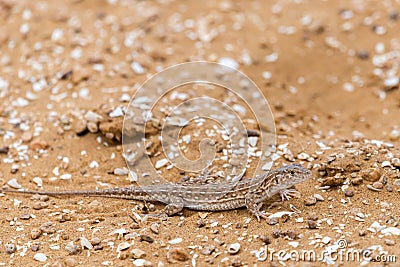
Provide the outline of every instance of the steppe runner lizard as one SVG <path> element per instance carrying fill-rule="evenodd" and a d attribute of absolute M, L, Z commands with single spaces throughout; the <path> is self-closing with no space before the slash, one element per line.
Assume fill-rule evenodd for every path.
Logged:
<path fill-rule="evenodd" d="M 279 193 L 283 199 L 287 198 L 294 193 L 299 192 L 289 189 L 295 185 L 305 181 L 311 177 L 311 171 L 297 164 L 291 164 L 255 177 L 251 179 L 244 179 L 235 183 L 219 183 L 199 185 L 193 184 L 167 184 L 136 187 L 131 187 L 99 190 L 75 191 L 41 191 L 25 190 L 23 191 L 4 188 L 3 192 L 15 193 L 34 194 L 55 196 L 68 195 L 79 195 L 105 197 L 144 201 L 156 201 L 167 203 L 164 212 L 169 216 L 181 211 L 184 207 L 195 210 L 215 211 L 230 210 L 245 207 L 260 221 L 260 218 L 266 218 L 267 214 L 263 211 L 260 211 L 264 201 Z"/>

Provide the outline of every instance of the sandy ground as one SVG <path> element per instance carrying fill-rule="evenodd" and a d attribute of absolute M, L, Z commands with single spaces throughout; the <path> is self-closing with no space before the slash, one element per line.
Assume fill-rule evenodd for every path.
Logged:
<path fill-rule="evenodd" d="M 126 166 L 119 140 L 122 118 L 108 118 L 109 112 L 125 106 L 140 84 L 157 71 L 177 63 L 199 60 L 217 62 L 224 58 L 237 63 L 239 69 L 256 82 L 269 102 L 276 122 L 278 151 L 277 167 L 296 161 L 313 171 L 313 178 L 295 187 L 303 196 L 283 202 L 273 198 L 265 207 L 266 212 L 297 211 L 290 216 L 258 222 L 246 209 L 205 213 L 187 210 L 164 221 L 152 218 L 142 223 L 137 217 L 159 212 L 164 205 L 135 202 L 129 205 L 127 200 L 80 197 L 33 197 L 14 194 L 1 194 L 0 266 L 307 266 L 320 266 L 326 264 L 318 261 L 279 259 L 276 255 L 265 257 L 265 252 L 280 251 L 299 253 L 303 250 L 316 252 L 319 257 L 326 251 L 338 249 L 337 242 L 345 244 L 343 251 L 370 251 L 375 262 L 338 259 L 331 262 L 336 265 L 399 266 L 400 248 L 400 150 L 399 116 L 400 106 L 399 78 L 400 52 L 400 3 L 396 1 L 142 1 L 23 1 L 1 0 L 0 7 L 0 179 L 2 186 L 52 190 L 78 190 L 135 185 L 127 175 L 115 170 Z M 77 134 L 85 130 L 87 111 L 97 112 L 105 119 L 88 126 L 95 134 Z M 182 174 L 164 167 L 161 173 L 171 180 L 180 181 Z M 187 148 L 189 157 L 198 155 L 196 142 L 202 138 L 202 134 Z M 162 159 L 161 146 L 152 147 L 153 162 Z M 185 134 L 196 131 L 188 127 Z M 333 259 L 338 253 L 328 253 Z"/>

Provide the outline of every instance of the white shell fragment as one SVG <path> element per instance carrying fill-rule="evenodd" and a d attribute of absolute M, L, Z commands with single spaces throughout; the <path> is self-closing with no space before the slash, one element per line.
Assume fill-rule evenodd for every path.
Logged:
<path fill-rule="evenodd" d="M 291 216 L 294 212 L 284 211 L 279 211 L 281 212 L 277 212 L 268 216 L 268 218 L 280 218 L 285 215 L 287 215 Z"/>
<path fill-rule="evenodd" d="M 400 235 L 400 228 L 394 227 L 389 227 L 384 229 L 381 231 L 384 235 L 385 234 Z"/>
<path fill-rule="evenodd" d="M 102 116 L 92 111 L 88 111 L 85 115 L 84 118 L 89 121 L 97 123 L 98 122 L 102 120 L 103 118 Z"/>
<path fill-rule="evenodd" d="M 37 253 L 34 255 L 34 259 L 37 261 L 41 262 L 45 262 L 47 260 L 47 256 L 45 254 L 41 253 Z"/>
<path fill-rule="evenodd" d="M 93 249 L 93 246 L 87 238 L 83 237 L 80 238 L 80 243 L 82 247 L 82 248 L 86 249 L 84 248 L 89 249 Z"/>
<path fill-rule="evenodd" d="M 182 238 L 176 238 L 174 239 L 169 241 L 168 243 L 171 244 L 177 244 L 182 242 Z"/>
<path fill-rule="evenodd" d="M 19 189 L 23 187 L 18 183 L 16 178 L 14 178 L 10 180 L 7 182 L 7 185 L 15 189 Z"/>
<path fill-rule="evenodd" d="M 237 254 L 239 251 L 241 247 L 242 246 L 238 243 L 235 243 L 231 244 L 228 248 L 228 253 L 232 255 Z"/>
<path fill-rule="evenodd" d="M 155 167 L 157 169 L 158 169 L 164 166 L 169 163 L 168 159 L 164 158 L 165 159 L 161 159 L 156 162 Z"/>

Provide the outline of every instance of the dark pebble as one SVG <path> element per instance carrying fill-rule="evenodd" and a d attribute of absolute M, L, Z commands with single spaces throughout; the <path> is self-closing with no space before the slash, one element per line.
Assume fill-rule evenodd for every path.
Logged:
<path fill-rule="evenodd" d="M 267 221 L 268 224 L 270 225 L 274 225 L 278 223 L 278 219 L 273 217 L 272 218 L 268 218 Z"/>
<path fill-rule="evenodd" d="M 200 218 L 201 219 L 197 220 L 197 226 L 200 228 L 205 226 L 206 225 L 206 221 L 204 219 Z"/>
<path fill-rule="evenodd" d="M 271 243 L 271 241 L 269 237 L 264 235 L 262 235 L 261 237 L 260 235 L 260 240 L 266 245 L 272 244 Z"/>
<path fill-rule="evenodd" d="M 317 227 L 317 222 L 313 220 L 308 220 L 308 225 L 309 229 L 316 229 Z"/>
<path fill-rule="evenodd" d="M 38 244 L 33 244 L 35 245 L 32 245 L 31 249 L 34 253 L 35 252 L 39 250 L 39 245 Z"/>
<path fill-rule="evenodd" d="M 272 236 L 275 238 L 279 238 L 282 234 L 283 233 L 279 230 L 275 230 L 272 232 Z"/>
<path fill-rule="evenodd" d="M 369 58 L 369 54 L 368 52 L 364 50 L 361 50 L 357 52 L 357 55 L 359 59 L 364 60 L 368 60 Z"/>
<path fill-rule="evenodd" d="M 293 240 L 296 239 L 297 235 L 295 230 L 288 230 L 286 234 L 289 238 Z"/>
<path fill-rule="evenodd" d="M 9 147 L 3 146 L 5 147 L 0 147 L 0 154 L 7 154 L 9 150 Z"/>
<path fill-rule="evenodd" d="M 352 190 L 345 190 L 344 193 L 346 197 L 353 197 L 354 195 L 354 191 Z"/>
<path fill-rule="evenodd" d="M 155 240 L 151 237 L 147 235 L 140 235 L 140 241 L 144 241 L 149 243 L 153 243 L 154 241 Z"/>

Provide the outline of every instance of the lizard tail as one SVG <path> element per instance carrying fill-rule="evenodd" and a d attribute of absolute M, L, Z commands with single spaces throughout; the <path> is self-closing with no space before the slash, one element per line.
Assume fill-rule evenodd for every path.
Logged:
<path fill-rule="evenodd" d="M 86 196 L 90 196 L 107 197 L 112 198 L 133 199 L 137 199 L 142 195 L 143 191 L 138 188 L 132 187 L 128 188 L 117 188 L 97 190 L 81 190 L 59 191 L 46 191 L 24 190 L 18 190 L 6 188 L 2 188 L 1 192 L 19 194 L 28 194 L 32 195 L 39 194 L 37 195 L 60 196 L 79 196 L 77 195 Z"/>

